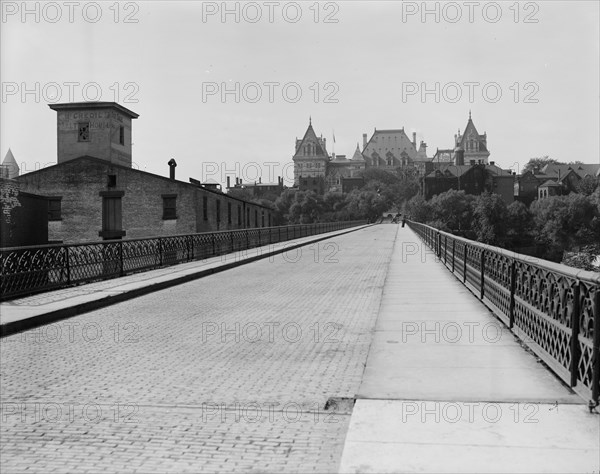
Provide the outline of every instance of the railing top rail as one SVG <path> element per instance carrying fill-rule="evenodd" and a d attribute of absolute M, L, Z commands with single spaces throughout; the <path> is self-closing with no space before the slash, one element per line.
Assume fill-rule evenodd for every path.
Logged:
<path fill-rule="evenodd" d="M 498 247 L 475 241 L 440 230 L 428 225 L 412 221 L 408 221 L 412 224 L 428 228 L 440 234 L 473 246 L 479 247 L 483 249 L 492 251 L 520 262 L 528 264 L 532 264 L 543 269 L 564 275 L 565 276 L 593 283 L 600 284 L 600 272 L 581 270 L 546 260 L 518 253 Z"/>
<path fill-rule="evenodd" d="M 251 227 L 240 229 L 235 229 L 186 234 L 175 234 L 163 236 L 155 236 L 131 239 L 116 240 L 104 240 L 90 241 L 75 243 L 61 243 L 14 247 L 0 247 L 0 253 L 22 250 L 28 250 L 65 247 L 74 247 L 90 245 L 107 244 L 123 242 L 131 242 L 148 241 L 163 238 L 191 237 L 196 236 L 220 234 L 252 230 L 265 230 L 290 227 L 303 227 L 321 224 L 333 224 L 337 223 L 344 224 L 357 224 L 363 222 L 362 220 L 357 220 L 353 221 L 342 221 L 318 222 L 310 224 L 292 224 L 280 226 L 262 227 Z"/>

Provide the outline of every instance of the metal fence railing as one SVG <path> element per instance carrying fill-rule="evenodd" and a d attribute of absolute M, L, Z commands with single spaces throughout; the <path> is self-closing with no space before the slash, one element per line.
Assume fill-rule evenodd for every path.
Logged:
<path fill-rule="evenodd" d="M 585 271 L 509 251 L 456 236 L 419 223 L 410 222 L 409 226 L 435 253 L 442 263 L 489 306 L 500 319 L 563 380 L 582 396 L 591 399 L 591 405 L 598 406 L 600 391 L 600 273 Z"/>
<path fill-rule="evenodd" d="M 0 299 L 4 300 L 78 284 L 118 277 L 128 274 L 196 260 L 200 260 L 233 252 L 362 225 L 366 221 L 348 221 L 260 228 L 127 240 L 114 240 L 74 244 L 60 244 L 0 249 Z"/>

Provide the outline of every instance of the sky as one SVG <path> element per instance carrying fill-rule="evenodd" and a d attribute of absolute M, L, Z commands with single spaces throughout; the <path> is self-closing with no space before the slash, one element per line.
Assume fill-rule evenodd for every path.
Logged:
<path fill-rule="evenodd" d="M 2 95 L 0 118 L 0 153 L 3 159 L 10 147 L 23 173 L 56 163 L 56 114 L 47 104 L 92 100 L 115 101 L 141 115 L 133 123 L 133 164 L 137 168 L 167 177 L 169 159 L 177 160 L 177 178 L 186 182 L 188 178 L 225 183 L 227 175 L 249 181 L 276 182 L 281 175 L 289 186 L 293 181 L 292 159 L 296 139 L 304 135 L 310 118 L 316 133 L 326 138 L 328 151 L 351 157 L 364 132 L 370 137 L 375 129 L 404 129 L 427 143 L 429 157 L 439 148 L 453 148 L 454 134 L 465 129 L 470 111 L 479 133 L 486 132 L 490 156 L 499 166 L 519 171 L 531 157 L 549 156 L 564 162 L 600 163 L 599 131 L 600 127 L 600 1 L 479 2 L 421 2 L 395 1 L 278 2 L 209 2 L 191 1 L 23 2 L 1 1 L 0 68 Z"/>

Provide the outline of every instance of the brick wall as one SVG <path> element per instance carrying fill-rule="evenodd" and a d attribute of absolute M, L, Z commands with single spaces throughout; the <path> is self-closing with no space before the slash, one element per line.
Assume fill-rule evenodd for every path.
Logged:
<path fill-rule="evenodd" d="M 101 240 L 99 233 L 102 229 L 102 197 L 100 193 L 114 191 L 123 193 L 121 200 L 123 238 L 128 239 L 254 227 L 254 212 L 259 213 L 258 226 L 262 224 L 261 215 L 265 214 L 265 226 L 269 224 L 269 209 L 229 197 L 224 194 L 209 191 L 190 184 L 126 167 L 111 164 L 94 158 L 83 157 L 23 175 L 18 178 L 23 190 L 33 193 L 61 197 L 61 220 L 49 222 L 49 240 L 69 243 Z M 163 197 L 175 198 L 176 208 L 176 219 L 163 219 Z M 243 214 L 249 210 L 251 217 L 250 226 L 243 220 L 238 226 L 238 205 Z M 232 216 L 229 223 L 229 204 L 231 204 Z M 205 197 L 207 206 L 205 219 L 204 207 Z M 113 176 L 111 185 L 109 176 Z M 221 210 L 217 216 L 217 207 Z"/>

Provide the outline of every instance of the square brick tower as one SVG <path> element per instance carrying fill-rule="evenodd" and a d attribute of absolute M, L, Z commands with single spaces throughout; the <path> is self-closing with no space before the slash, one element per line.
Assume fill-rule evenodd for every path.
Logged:
<path fill-rule="evenodd" d="M 79 102 L 74 103 L 50 104 L 49 107 L 57 112 L 57 160 L 58 164 L 86 155 L 105 160 L 112 163 L 132 167 L 132 119 L 137 119 L 139 115 L 124 107 L 114 102 Z"/>

